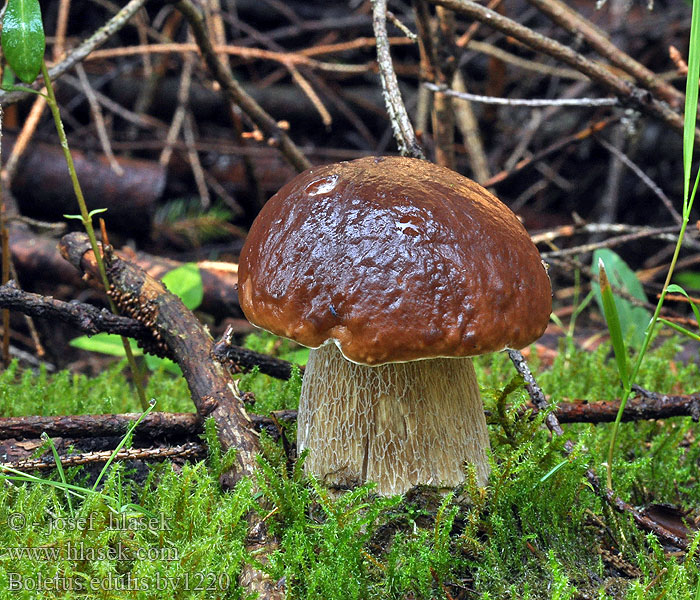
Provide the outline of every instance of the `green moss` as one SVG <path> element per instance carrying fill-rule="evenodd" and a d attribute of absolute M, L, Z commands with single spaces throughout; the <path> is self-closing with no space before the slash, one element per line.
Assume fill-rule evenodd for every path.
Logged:
<path fill-rule="evenodd" d="M 14 360 L 9 367 L 0 373 L 0 416 L 91 414 L 141 412 L 139 401 L 135 391 L 124 375 L 125 361 L 117 361 L 99 374 L 92 377 L 63 371 L 49 375 L 43 367 L 38 372 L 30 370 L 21 371 Z M 161 370 L 151 374 L 147 385 L 146 396 L 157 400 L 156 410 L 174 412 L 190 412 L 194 410 L 186 383 L 183 379 Z"/>
<path fill-rule="evenodd" d="M 264 436 L 256 482 L 242 482 L 233 492 L 221 493 L 217 478 L 233 458 L 219 450 L 212 422 L 206 425 L 210 454 L 205 462 L 177 469 L 168 464 L 154 466 L 145 484 L 137 485 L 123 465 L 112 467 L 101 494 L 72 499 L 72 509 L 63 490 L 34 483 L 0 484 L 0 598 L 241 598 L 237 577 L 243 562 L 258 560 L 245 552 L 246 513 L 253 508 L 261 515 L 280 542 L 266 567 L 273 580 L 284 582 L 290 599 L 560 598 L 682 599 L 697 597 L 700 581 L 697 558 L 700 537 L 695 539 L 687 556 L 668 554 L 653 536 L 640 531 L 628 517 L 611 511 L 591 490 L 583 473 L 591 467 L 602 475 L 611 426 L 579 424 L 565 426 L 565 438 L 575 440 L 577 448 L 565 459 L 562 439 L 552 439 L 543 424 L 544 414 L 533 420 L 518 418 L 518 407 L 528 399 L 522 387 L 512 384 L 514 371 L 506 355 L 498 354 L 476 360 L 486 408 L 495 416 L 490 427 L 492 474 L 487 489 L 479 489 L 469 477 L 461 496 L 436 499 L 419 494 L 404 498 L 377 498 L 369 484 L 335 498 L 303 473 L 302 460 L 290 461 L 279 444 Z M 666 503 L 692 510 L 692 519 L 700 506 L 698 425 L 686 417 L 621 425 L 613 470 L 616 493 L 633 505 Z M 0 415 L 136 411 L 138 403 L 118 365 L 96 377 L 24 372 L 14 365 L 0 375 Z M 556 402 L 575 398 L 612 399 L 620 392 L 609 346 L 583 353 L 564 342 L 551 368 L 533 366 L 543 390 Z M 654 391 L 690 393 L 700 388 L 699 366 L 673 361 L 681 346 L 674 338 L 660 345 L 644 362 L 639 384 Z M 297 407 L 301 378 L 297 372 L 290 382 L 279 382 L 256 372 L 240 377 L 240 389 L 255 393 L 255 412 Z M 192 410 L 184 383 L 159 372 L 149 381 L 149 393 L 160 400 L 158 409 Z M 46 581 L 55 580 L 85 586 L 94 581 L 113 588 L 96 592 L 11 590 L 11 577 Z M 115 506 L 126 506 L 128 515 L 138 510 L 131 503 L 159 519 L 155 528 L 128 532 L 109 525 Z M 93 560 L 72 560 L 65 552 L 77 546 L 93 553 L 97 549 L 123 549 L 124 561 L 109 555 Z M 280 355 L 297 349 L 268 336 L 253 337 L 248 345 Z M 630 578 L 611 567 L 598 550 L 615 551 L 642 575 Z M 29 555 L 8 559 L 8 549 L 20 547 L 65 553 L 50 560 Z M 129 581 L 134 588 L 149 581 L 171 586 L 170 591 L 123 589 Z M 85 477 L 79 468 L 67 470 L 68 481 L 80 485 Z M 91 519 L 91 528 L 74 526 L 81 519 Z M 13 526 L 17 514 L 25 521 L 22 527 Z M 137 550 L 151 554 L 137 559 Z"/>

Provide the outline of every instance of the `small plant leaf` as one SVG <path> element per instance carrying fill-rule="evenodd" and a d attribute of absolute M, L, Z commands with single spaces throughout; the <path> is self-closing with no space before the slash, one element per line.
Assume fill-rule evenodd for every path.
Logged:
<path fill-rule="evenodd" d="M 91 221 L 94 216 L 101 213 L 107 212 L 108 208 L 97 208 L 99 209 L 94 209 L 88 213 L 88 217 Z M 79 214 L 75 215 L 71 214 L 63 214 L 63 218 L 70 219 L 79 220 L 83 221 L 83 217 Z"/>
<path fill-rule="evenodd" d="M 203 298 L 203 287 L 201 275 L 199 269 L 195 263 L 187 263 L 167 273 L 162 277 L 162 281 L 169 291 L 181 298 L 186 307 L 192 310 L 196 309 L 201 303 Z"/>
<path fill-rule="evenodd" d="M 629 376 L 627 364 L 627 353 L 614 296 L 606 273 L 605 266 L 602 259 L 599 259 L 599 282 L 601 294 L 603 310 L 608 327 L 613 347 L 619 375 L 625 389 L 629 388 Z"/>
<path fill-rule="evenodd" d="M 32 83 L 40 72 L 45 50 L 45 39 L 41 12 L 38 0 L 8 0 L 3 22 L 1 41 L 2 48 L 7 61 L 19 79 L 26 83 Z"/>
<path fill-rule="evenodd" d="M 680 286 L 676 284 L 672 284 L 667 287 L 667 293 L 679 293 L 687 298 L 693 311 L 696 321 L 700 324 L 700 310 L 696 304 L 692 301 L 690 297 L 684 289 Z"/>
<path fill-rule="evenodd" d="M 81 349 L 121 357 L 125 356 L 124 348 L 121 337 L 117 335 L 105 333 L 100 333 L 90 337 L 86 336 L 82 336 L 73 339 L 69 342 L 71 346 Z M 134 355 L 141 355 L 142 351 L 131 341 L 132 349 Z"/>
<path fill-rule="evenodd" d="M 700 290 L 700 272 L 696 271 L 686 271 L 675 274 L 674 279 L 677 283 L 685 288 L 693 290 Z"/>

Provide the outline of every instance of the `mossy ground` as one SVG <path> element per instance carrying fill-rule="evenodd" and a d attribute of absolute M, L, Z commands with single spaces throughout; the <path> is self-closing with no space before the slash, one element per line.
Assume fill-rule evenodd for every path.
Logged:
<path fill-rule="evenodd" d="M 123 464 L 112 467 L 100 492 L 70 499 L 61 488 L 43 484 L 0 481 L 0 598 L 242 598 L 237 578 L 242 562 L 256 560 L 244 551 L 245 515 L 250 509 L 262 512 L 281 545 L 267 566 L 274 580 L 283 580 L 290 598 L 348 599 L 505 598 L 698 598 L 700 589 L 696 538 L 687 555 L 668 553 L 653 536 L 639 531 L 627 517 L 613 512 L 596 497 L 582 475 L 589 466 L 603 474 L 610 426 L 565 425 L 566 437 L 576 440 L 576 451 L 566 460 L 561 451 L 563 440 L 552 439 L 539 420 L 515 419 L 516 407 L 528 399 L 521 388 L 508 395 L 509 411 L 499 424 L 491 425 L 492 477 L 486 490 L 466 484 L 472 506 L 461 506 L 452 495 L 440 500 L 418 491 L 405 498 L 377 499 L 368 485 L 334 499 L 287 460 L 281 446 L 265 438 L 256 495 L 247 481 L 228 494 L 221 491 L 216 479 L 227 460 L 215 448 L 207 461 L 177 470 L 169 463 L 154 466 L 145 484 L 136 484 Z M 667 503 L 691 510 L 690 519 L 700 514 L 698 425 L 687 417 L 622 425 L 613 471 L 616 492 L 633 505 Z M 118 365 L 93 378 L 65 373 L 50 375 L 11 368 L 0 374 L 0 416 L 138 411 L 137 403 Z M 566 398 L 611 399 L 619 393 L 616 372 L 607 347 L 583 353 L 564 340 L 552 367 L 535 369 L 540 385 L 556 401 Z M 639 384 L 654 391 L 691 393 L 700 389 L 699 367 L 674 362 L 678 342 L 668 341 L 647 357 Z M 284 383 L 254 373 L 242 377 L 241 386 L 256 393 L 256 412 L 295 407 L 301 383 L 298 376 Z M 486 407 L 498 415 L 497 402 L 515 373 L 505 354 L 476 361 Z M 157 410 L 192 410 L 184 382 L 159 372 L 151 377 L 148 394 L 158 399 Z M 641 575 L 629 578 L 605 561 L 599 548 L 614 552 Z M 266 337 L 250 341 L 255 347 L 282 354 L 299 351 Z M 68 483 L 86 486 L 86 477 L 79 467 L 65 471 Z M 59 473 L 41 476 L 60 482 Z"/>

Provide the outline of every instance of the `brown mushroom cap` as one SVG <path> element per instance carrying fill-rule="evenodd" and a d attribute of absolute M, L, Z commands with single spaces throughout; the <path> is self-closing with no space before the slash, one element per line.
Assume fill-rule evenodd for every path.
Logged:
<path fill-rule="evenodd" d="M 418 159 L 370 157 L 309 169 L 282 187 L 266 204 L 252 226 L 241 254 L 239 268 L 239 302 L 247 318 L 259 327 L 314 349 L 333 339 L 349 361 L 371 365 L 437 357 L 469 356 L 528 345 L 544 332 L 551 310 L 551 286 L 538 252 L 521 223 L 507 207 L 480 185 L 450 170 Z"/>

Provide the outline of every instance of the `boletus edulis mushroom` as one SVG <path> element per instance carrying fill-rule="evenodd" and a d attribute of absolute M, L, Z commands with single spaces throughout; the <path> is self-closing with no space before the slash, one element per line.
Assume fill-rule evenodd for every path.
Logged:
<path fill-rule="evenodd" d="M 241 253 L 239 268 L 239 301 L 246 316 L 254 325 L 312 348 L 302 384 L 297 433 L 298 451 L 309 450 L 304 467 L 331 488 L 347 488 L 366 481 L 376 481 L 378 494 L 401 494 L 418 484 L 453 488 L 464 480 L 466 463 L 474 466 L 479 484 L 485 484 L 489 475 L 487 428 L 471 356 L 528 345 L 542 335 L 552 310 L 550 281 L 536 248 L 516 216 L 485 188 L 453 171 L 418 159 L 370 157 L 309 169 L 282 187 L 265 205 L 252 226 Z"/>

